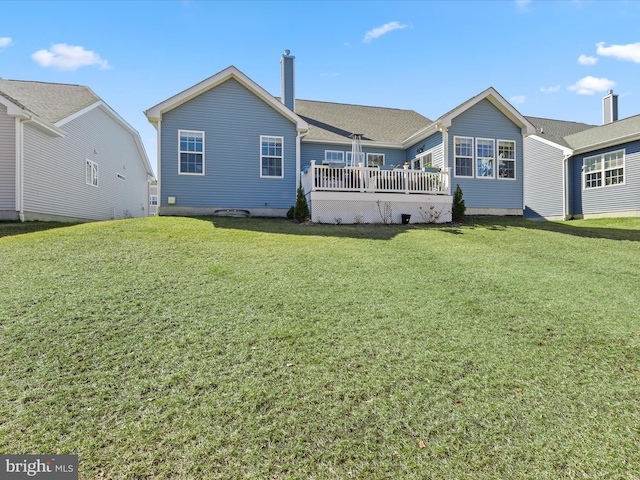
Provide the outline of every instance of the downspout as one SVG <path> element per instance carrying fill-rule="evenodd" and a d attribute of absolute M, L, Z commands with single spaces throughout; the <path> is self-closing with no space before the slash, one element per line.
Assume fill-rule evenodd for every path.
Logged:
<path fill-rule="evenodd" d="M 297 189 L 299 184 L 301 181 L 301 139 L 308 134 L 308 130 L 304 132 L 298 129 L 296 140 L 296 183 L 295 188 Z"/>
<path fill-rule="evenodd" d="M 448 128 L 444 127 L 440 127 L 439 129 L 442 133 L 443 137 L 443 165 L 444 169 L 448 172 L 448 195 L 451 195 L 452 179 L 452 171 L 449 167 L 448 157 L 448 150 L 449 146 L 448 137 Z"/>
<path fill-rule="evenodd" d="M 573 152 L 565 154 L 563 161 L 563 212 L 562 217 L 564 221 L 568 220 L 570 216 L 569 209 L 569 205 L 568 196 L 569 188 L 568 184 L 569 178 L 568 172 L 569 166 L 569 160 L 572 156 Z"/>
<path fill-rule="evenodd" d="M 157 186 L 157 200 L 156 215 L 160 216 L 161 200 L 161 138 L 161 119 L 156 122 L 157 138 Z"/>
<path fill-rule="evenodd" d="M 19 219 L 21 222 L 25 222 L 24 209 L 24 200 L 23 189 L 24 185 L 23 178 L 24 180 L 23 170 L 24 166 L 23 147 L 23 121 L 19 118 L 15 117 L 16 166 L 15 177 L 15 201 L 16 205 L 15 208 L 19 215 Z"/>

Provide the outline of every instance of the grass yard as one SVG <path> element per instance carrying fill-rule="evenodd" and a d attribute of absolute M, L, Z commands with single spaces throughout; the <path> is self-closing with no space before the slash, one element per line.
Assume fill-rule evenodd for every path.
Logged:
<path fill-rule="evenodd" d="M 81 479 L 242 479 L 572 479 L 640 479 L 640 219 L 536 223 L 518 219 L 482 219 L 460 226 L 355 226 L 299 225 L 284 220 L 156 217 L 70 226 L 0 223 L 0 454 L 79 454 Z"/>

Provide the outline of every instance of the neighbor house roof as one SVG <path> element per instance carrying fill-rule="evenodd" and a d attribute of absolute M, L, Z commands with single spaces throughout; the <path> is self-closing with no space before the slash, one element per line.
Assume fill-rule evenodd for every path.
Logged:
<path fill-rule="evenodd" d="M 53 124 L 101 100 L 91 89 L 85 86 L 77 85 L 0 79 L 0 94 L 24 109 L 28 110 L 42 119 Z"/>
<path fill-rule="evenodd" d="M 408 110 L 326 102 L 306 100 L 296 100 L 295 106 L 297 115 L 303 118 L 309 125 L 309 133 L 304 137 L 304 141 L 352 142 L 350 135 L 357 133 L 362 134 L 362 140 L 391 144 L 400 144 L 408 137 L 434 122 L 412 110 Z"/>
<path fill-rule="evenodd" d="M 640 139 L 640 115 L 636 115 L 628 118 L 604 125 L 596 127 L 566 136 L 565 140 L 576 153 L 580 153 L 606 147 L 620 144 Z"/>
<path fill-rule="evenodd" d="M 535 126 L 537 136 L 548 140 L 564 147 L 571 147 L 565 139 L 567 136 L 586 130 L 596 128 L 596 126 L 583 123 L 550 119 L 526 116 L 527 120 Z"/>

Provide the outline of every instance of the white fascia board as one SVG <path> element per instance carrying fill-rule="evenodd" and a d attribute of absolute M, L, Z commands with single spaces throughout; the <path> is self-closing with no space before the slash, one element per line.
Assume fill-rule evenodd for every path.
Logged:
<path fill-rule="evenodd" d="M 402 142 L 403 148 L 408 148 L 412 145 L 423 140 L 440 131 L 440 122 L 435 122 L 430 125 L 420 130 L 409 137 Z"/>
<path fill-rule="evenodd" d="M 2 95 L 0 95 L 0 105 L 4 105 L 7 109 L 7 114 L 11 116 L 20 116 L 25 115 L 23 108 L 17 105 Z"/>
<path fill-rule="evenodd" d="M 100 100 L 57 122 L 54 126 L 59 127 L 76 119 L 97 108 L 101 108 L 108 115 L 123 128 L 131 134 L 133 138 L 147 173 L 153 175 L 153 170 L 150 163 L 145 149 L 140 137 L 139 132 L 135 129 L 102 100 Z"/>
<path fill-rule="evenodd" d="M 163 114 L 185 103 L 191 99 L 199 95 L 232 78 L 239 82 L 249 90 L 255 94 L 273 108 L 291 121 L 296 124 L 298 131 L 308 130 L 309 126 L 304 120 L 293 112 L 273 96 L 235 67 L 231 66 L 218 73 L 164 101 L 149 109 L 144 112 L 151 124 L 160 120 Z"/>
<path fill-rule="evenodd" d="M 302 143 L 319 144 L 342 146 L 347 146 L 351 147 L 353 145 L 353 141 L 343 140 L 345 141 L 337 140 L 332 140 L 314 139 L 302 138 Z M 401 144 L 395 143 L 387 143 L 371 141 L 362 140 L 361 143 L 363 147 L 381 148 L 398 149 L 402 149 L 406 148 Z"/>
<path fill-rule="evenodd" d="M 523 135 L 527 136 L 535 134 L 536 131 L 534 126 L 496 91 L 493 87 L 490 87 L 478 95 L 468 100 L 438 120 L 447 128 L 450 127 L 453 119 L 479 102 L 485 99 L 489 101 L 514 123 L 520 127 Z"/>
<path fill-rule="evenodd" d="M 640 132 L 634 132 L 634 133 L 619 137 L 595 144 L 584 147 L 574 150 L 574 154 L 580 154 L 611 147 L 618 146 L 622 144 L 635 141 L 640 140 Z"/>
<path fill-rule="evenodd" d="M 565 157 L 572 156 L 575 152 L 571 149 L 551 141 L 538 135 L 531 135 L 526 138 L 534 140 L 562 151 Z"/>

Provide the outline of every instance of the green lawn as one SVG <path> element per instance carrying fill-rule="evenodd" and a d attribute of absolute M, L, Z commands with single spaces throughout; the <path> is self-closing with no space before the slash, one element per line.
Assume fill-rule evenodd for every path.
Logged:
<path fill-rule="evenodd" d="M 517 219 L 483 219 L 459 226 L 355 226 L 299 225 L 283 220 L 216 218 L 154 218 L 73 225 L 0 224 L 0 453 L 27 454 L 44 453 L 79 454 L 81 479 L 112 478 L 407 479 L 640 479 L 640 219 L 538 223 Z"/>

